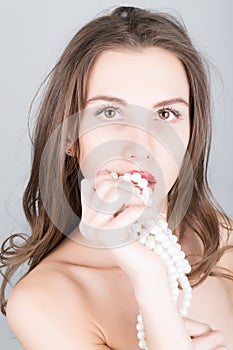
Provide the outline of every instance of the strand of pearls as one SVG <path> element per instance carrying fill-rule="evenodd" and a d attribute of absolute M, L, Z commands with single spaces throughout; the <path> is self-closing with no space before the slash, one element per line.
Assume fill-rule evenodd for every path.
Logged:
<path fill-rule="evenodd" d="M 130 225 L 130 229 L 129 234 L 132 239 L 137 239 L 149 249 L 152 250 L 161 257 L 166 264 L 172 298 L 176 304 L 178 297 L 180 291 L 178 287 L 179 285 L 183 289 L 184 295 L 182 306 L 179 311 L 182 316 L 186 316 L 189 307 L 191 303 L 192 291 L 187 275 L 191 271 L 191 267 L 187 259 L 185 259 L 185 253 L 181 250 L 181 246 L 177 241 L 177 237 L 172 234 L 172 230 L 168 227 L 168 223 L 162 219 L 158 220 L 157 225 L 152 226 L 154 221 L 151 219 L 143 219 L 145 220 L 136 221 Z M 137 194 L 143 201 L 147 205 L 151 206 L 152 204 L 151 196 L 152 190 L 149 186 L 147 179 L 141 177 L 140 173 L 135 172 L 134 174 L 127 173 L 119 177 L 126 181 L 131 182 L 133 181 L 137 189 Z M 138 331 L 137 336 L 139 340 L 138 344 L 140 349 L 148 350 L 146 342 L 143 321 L 141 313 L 141 310 L 139 310 L 136 327 L 137 331 Z M 118 174 L 114 172 L 110 175 L 117 180 Z"/>

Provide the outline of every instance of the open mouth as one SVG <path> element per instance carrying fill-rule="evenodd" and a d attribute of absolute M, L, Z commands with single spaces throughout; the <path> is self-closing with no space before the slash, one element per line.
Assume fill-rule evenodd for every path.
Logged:
<path fill-rule="evenodd" d="M 154 190 L 154 189 L 156 182 L 156 181 L 153 175 L 145 171 L 133 170 L 132 170 L 125 173 L 119 173 L 119 176 L 124 176 L 124 174 L 129 174 L 132 176 L 131 181 L 133 184 L 140 188 L 140 189 L 142 193 L 143 188 L 148 187 Z M 146 179 L 147 180 L 147 184 L 145 186 L 145 180 L 144 183 L 142 179 Z"/>
<path fill-rule="evenodd" d="M 151 173 L 145 171 L 135 170 L 131 170 L 129 171 L 121 172 L 117 172 L 117 173 L 119 177 L 123 177 L 128 181 L 130 181 L 134 185 L 140 189 L 140 193 L 142 193 L 144 189 L 149 187 L 153 192 L 155 187 L 156 181 L 154 177 Z M 110 174 L 112 171 L 105 169 L 98 171 L 97 175 L 101 175 Z M 147 181 L 143 180 L 146 179 Z"/>

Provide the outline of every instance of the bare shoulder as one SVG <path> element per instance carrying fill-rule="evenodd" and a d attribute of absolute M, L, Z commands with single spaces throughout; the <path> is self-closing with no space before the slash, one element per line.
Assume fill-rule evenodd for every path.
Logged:
<path fill-rule="evenodd" d="M 92 316 L 86 295 L 81 283 L 78 283 L 77 279 L 74 281 L 70 276 L 54 266 L 46 265 L 32 271 L 14 287 L 9 297 L 6 312 L 8 322 L 13 332 L 25 350 L 50 350 L 50 348 L 75 350 L 80 348 L 89 350 L 102 349 L 100 350 L 110 349 L 105 344 L 101 332 Z"/>

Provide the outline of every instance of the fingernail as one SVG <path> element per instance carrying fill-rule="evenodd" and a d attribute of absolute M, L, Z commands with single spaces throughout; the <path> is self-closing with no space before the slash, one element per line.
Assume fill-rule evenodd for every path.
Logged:
<path fill-rule="evenodd" d="M 104 169 L 100 170 L 97 172 L 97 175 L 105 175 L 110 173 L 111 172 L 105 169 L 103 170 Z"/>

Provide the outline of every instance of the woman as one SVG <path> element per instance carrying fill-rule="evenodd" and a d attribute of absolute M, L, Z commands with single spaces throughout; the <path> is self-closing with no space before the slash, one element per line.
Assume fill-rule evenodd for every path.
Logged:
<path fill-rule="evenodd" d="M 229 349 L 233 347 L 231 331 L 233 325 L 232 304 L 232 223 L 214 199 L 208 186 L 207 173 L 211 136 L 210 94 L 205 62 L 190 41 L 184 25 L 168 14 L 129 7 L 118 7 L 110 14 L 96 19 L 86 25 L 74 36 L 51 73 L 50 82 L 38 115 L 34 137 L 34 155 L 31 176 L 24 195 L 24 209 L 33 233 L 19 246 L 9 237 L 10 247 L 3 243 L 1 254 L 3 266 L 7 266 L 1 292 L 1 309 L 24 349 L 78 349 L 139 349 L 136 324 L 139 307 L 142 314 L 148 349 L 198 349 Z M 125 241 L 130 225 L 140 217 L 158 220 L 165 217 L 177 238 L 192 267 L 188 276 L 193 288 L 192 302 L 186 317 L 181 317 L 170 293 L 166 269 L 161 257 L 148 249 L 137 240 Z M 153 201 L 149 204 L 140 199 L 135 184 L 129 188 L 125 181 L 116 181 L 113 175 L 122 176 L 136 173 L 154 180 L 151 193 Z M 7 281 L 19 266 L 28 259 L 29 270 L 13 289 L 7 304 L 4 293 Z M 84 177 L 79 191 L 79 169 Z M 183 294 L 181 292 L 176 304 L 180 305 Z"/>

